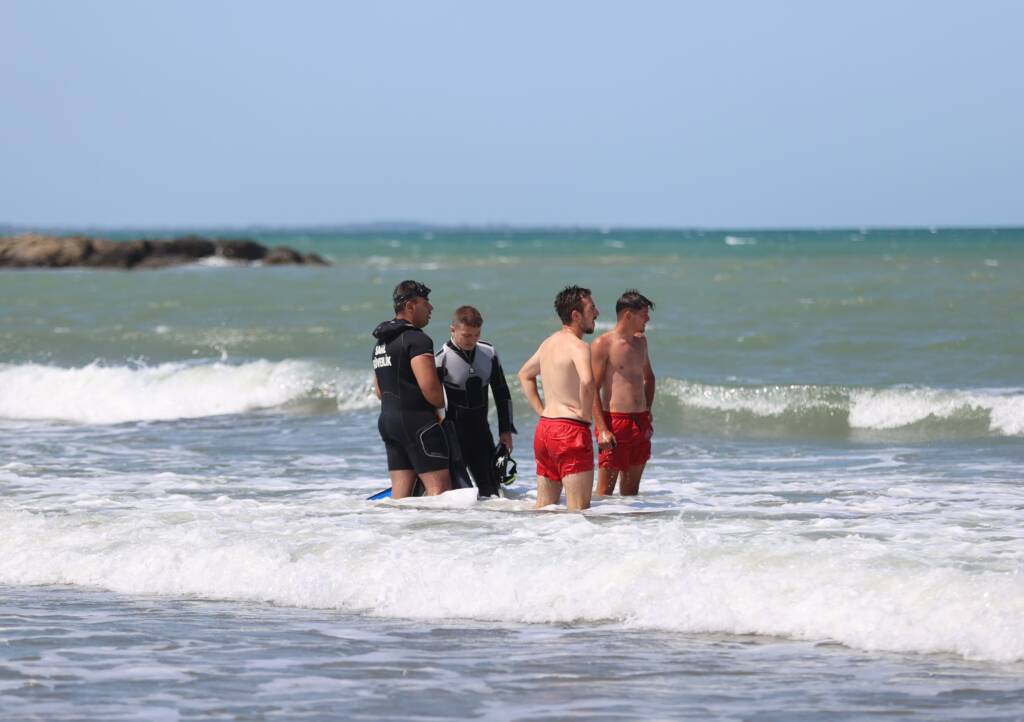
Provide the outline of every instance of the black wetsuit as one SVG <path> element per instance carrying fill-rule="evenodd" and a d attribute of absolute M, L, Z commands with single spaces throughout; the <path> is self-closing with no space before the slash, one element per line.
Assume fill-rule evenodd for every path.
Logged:
<path fill-rule="evenodd" d="M 481 497 L 498 495 L 499 484 L 493 466 L 495 445 L 488 422 L 488 385 L 494 397 L 498 417 L 499 433 L 514 432 L 511 397 L 502 367 L 493 346 L 485 342 L 478 342 L 475 348 L 467 354 L 449 341 L 435 353 L 435 362 L 445 390 L 447 418 L 452 420 L 464 460 L 478 486 Z"/>
<path fill-rule="evenodd" d="M 440 425 L 434 408 L 422 394 L 411 367 L 411 359 L 424 354 L 433 354 L 433 344 L 428 336 L 406 320 L 395 319 L 379 324 L 372 334 L 377 340 L 372 357 L 376 379 L 380 389 L 382 405 L 378 425 L 379 432 L 385 444 L 389 471 L 412 469 L 419 474 L 450 468 L 450 450 L 446 434 Z"/>

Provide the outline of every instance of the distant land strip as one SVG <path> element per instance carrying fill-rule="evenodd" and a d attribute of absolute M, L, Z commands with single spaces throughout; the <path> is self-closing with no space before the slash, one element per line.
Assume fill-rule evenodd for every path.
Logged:
<path fill-rule="evenodd" d="M 191 235 L 168 240 L 137 239 L 120 241 L 82 235 L 63 237 L 34 233 L 26 233 L 19 235 L 0 238 L 0 268 L 68 268 L 73 267 L 119 269 L 154 269 L 192 263 L 206 259 L 219 258 L 234 262 L 265 265 L 286 265 L 291 264 L 330 265 L 325 259 L 314 253 L 304 254 L 285 246 L 266 247 L 254 241 L 245 239 L 217 239 Z"/>

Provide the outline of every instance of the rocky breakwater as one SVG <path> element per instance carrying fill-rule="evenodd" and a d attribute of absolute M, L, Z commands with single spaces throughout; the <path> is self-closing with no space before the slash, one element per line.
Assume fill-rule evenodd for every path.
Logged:
<path fill-rule="evenodd" d="M 316 254 L 303 254 L 284 246 L 268 248 L 251 240 L 241 239 L 209 239 L 197 236 L 187 236 L 170 240 L 156 240 L 140 239 L 120 241 L 83 236 L 71 236 L 65 237 L 29 233 L 0 239 L 0 267 L 13 268 L 55 268 L 78 267 L 124 269 L 150 269 L 192 263 L 206 259 L 217 258 L 243 263 L 267 265 L 302 264 L 313 265 L 328 265 L 327 261 Z"/>

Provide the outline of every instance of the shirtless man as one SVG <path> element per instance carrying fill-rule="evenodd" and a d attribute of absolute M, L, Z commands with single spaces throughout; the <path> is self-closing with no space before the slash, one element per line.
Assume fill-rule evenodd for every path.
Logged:
<path fill-rule="evenodd" d="M 528 401 L 540 418 L 535 434 L 534 443 L 538 478 L 537 509 L 559 503 L 564 485 L 568 510 L 581 510 L 589 508 L 592 496 L 594 463 L 590 427 L 595 395 L 590 346 L 582 340 L 582 335 L 593 333 L 598 312 L 589 289 L 569 285 L 556 296 L 554 307 L 564 326 L 545 340 L 517 374 Z M 537 375 L 543 377 L 544 399 L 538 394 Z"/>
<path fill-rule="evenodd" d="M 632 288 L 621 295 L 616 304 L 617 322 L 613 329 L 601 335 L 592 345 L 592 364 L 598 392 L 595 396 L 593 414 L 599 449 L 599 471 L 597 489 L 599 495 L 613 494 L 618 479 L 621 496 L 634 496 L 638 494 L 641 475 L 650 456 L 653 430 L 650 411 L 655 392 L 655 380 L 648 353 L 648 344 L 644 334 L 649 315 L 655 304 Z"/>

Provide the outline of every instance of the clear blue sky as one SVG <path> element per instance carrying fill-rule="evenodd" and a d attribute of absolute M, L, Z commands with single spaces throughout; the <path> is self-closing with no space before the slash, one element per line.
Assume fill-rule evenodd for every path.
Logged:
<path fill-rule="evenodd" d="M 0 0 L 0 223 L 78 225 L 326 224 L 402 220 L 441 223 L 581 224 L 740 227 L 774 226 L 1023 224 L 1024 220 L 1024 3 L 1011 1 L 708 2 L 305 2 Z"/>

